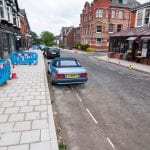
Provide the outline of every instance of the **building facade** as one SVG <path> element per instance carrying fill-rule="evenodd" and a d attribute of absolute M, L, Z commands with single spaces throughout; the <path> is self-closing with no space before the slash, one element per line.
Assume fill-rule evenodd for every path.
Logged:
<path fill-rule="evenodd" d="M 146 64 L 150 64 L 150 2 L 149 2 L 135 8 L 131 11 L 131 28 L 126 29 L 120 32 L 113 34 L 110 38 L 110 44 L 109 51 L 112 52 L 108 54 L 112 56 L 111 57 L 126 59 L 139 62 Z"/>
<path fill-rule="evenodd" d="M 3 57 L 4 50 L 7 50 L 9 53 L 15 50 L 18 50 L 19 48 L 19 44 L 17 39 L 19 39 L 20 33 L 20 26 L 19 9 L 17 0 L 0 0 L 0 58 L 4 58 Z"/>
<path fill-rule="evenodd" d="M 20 9 L 19 13 L 20 11 L 20 28 L 21 26 L 20 30 L 21 34 L 20 45 L 20 49 L 24 50 L 29 49 L 32 45 L 31 32 L 30 27 L 26 13 L 24 9 Z"/>
<path fill-rule="evenodd" d="M 108 51 L 109 43 L 109 39 L 110 35 L 116 32 L 118 32 L 130 26 L 130 12 L 131 8 L 138 6 L 139 6 L 139 3 L 135 0 L 94 0 L 91 4 L 87 2 L 86 2 L 82 11 L 82 14 L 80 15 L 81 41 L 82 44 L 88 44 L 97 51 Z"/>
<path fill-rule="evenodd" d="M 64 27 L 61 29 L 60 40 L 60 44 L 62 42 L 66 48 L 70 48 L 71 49 L 75 47 L 79 42 L 80 44 L 81 39 L 80 41 L 80 27 Z"/>

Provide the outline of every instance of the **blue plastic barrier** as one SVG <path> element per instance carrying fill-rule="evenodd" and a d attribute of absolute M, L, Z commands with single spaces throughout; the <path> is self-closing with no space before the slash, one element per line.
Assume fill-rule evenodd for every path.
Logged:
<path fill-rule="evenodd" d="M 37 53 L 33 52 L 12 52 L 10 55 L 10 57 L 12 64 L 24 65 L 28 65 L 37 64 L 38 62 L 38 57 Z"/>
<path fill-rule="evenodd" d="M 11 71 L 11 66 L 9 61 L 1 59 L 0 62 L 0 85 L 4 84 L 10 77 Z"/>

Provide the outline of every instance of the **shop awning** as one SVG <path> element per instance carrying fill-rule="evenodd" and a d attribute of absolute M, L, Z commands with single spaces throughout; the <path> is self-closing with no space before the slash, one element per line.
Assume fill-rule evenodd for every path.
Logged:
<path fill-rule="evenodd" d="M 131 41 L 136 39 L 138 37 L 130 37 L 126 40 L 130 40 Z"/>
<path fill-rule="evenodd" d="M 146 37 L 141 37 L 141 39 L 149 40 L 150 38 L 150 36 Z"/>

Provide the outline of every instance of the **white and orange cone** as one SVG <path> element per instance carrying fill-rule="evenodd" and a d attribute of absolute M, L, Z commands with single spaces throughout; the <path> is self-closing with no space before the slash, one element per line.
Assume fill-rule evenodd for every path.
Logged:
<path fill-rule="evenodd" d="M 12 65 L 12 79 L 16 79 L 17 77 L 17 73 L 15 71 L 15 65 Z"/>

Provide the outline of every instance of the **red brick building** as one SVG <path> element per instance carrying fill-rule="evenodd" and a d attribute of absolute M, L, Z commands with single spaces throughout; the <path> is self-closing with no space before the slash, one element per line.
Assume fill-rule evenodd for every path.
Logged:
<path fill-rule="evenodd" d="M 21 26 L 20 30 L 21 34 L 20 47 L 21 49 L 25 50 L 30 48 L 32 44 L 31 36 L 31 32 L 30 27 L 26 13 L 24 9 L 20 9 L 20 28 Z"/>
<path fill-rule="evenodd" d="M 64 43 L 64 46 L 67 48 L 74 48 L 79 42 L 80 44 L 81 39 L 80 41 L 80 27 L 64 27 L 61 29 L 60 36 L 60 42 Z"/>
<path fill-rule="evenodd" d="M 91 4 L 87 2 L 86 2 L 82 11 L 82 14 L 80 15 L 81 41 L 82 44 L 88 44 L 97 51 L 108 51 L 109 41 L 109 36 L 114 33 L 130 27 L 130 16 L 131 18 L 130 9 L 136 7 L 140 4 L 135 0 L 94 0 Z"/>

